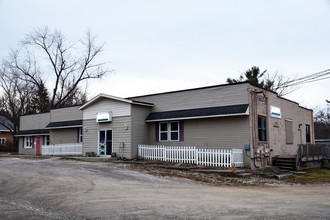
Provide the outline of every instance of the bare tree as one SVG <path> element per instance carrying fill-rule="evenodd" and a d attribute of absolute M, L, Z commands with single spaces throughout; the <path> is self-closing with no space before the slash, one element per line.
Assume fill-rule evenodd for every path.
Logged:
<path fill-rule="evenodd" d="M 13 69 L 6 69 L 2 67 L 0 71 L 0 86 L 2 91 L 2 95 L 0 97 L 0 114 L 4 116 L 12 122 L 12 127 L 6 127 L 13 131 L 18 131 L 19 127 L 19 116 L 30 113 L 31 106 L 29 101 L 32 97 L 33 92 L 34 88 L 28 81 L 21 80 L 17 77 Z M 5 124 L 2 125 L 6 126 Z"/>
<path fill-rule="evenodd" d="M 51 109 L 80 104 L 86 102 L 86 88 L 83 87 L 89 79 L 95 79 L 100 78 L 109 72 L 105 67 L 105 64 L 98 60 L 103 48 L 103 44 L 99 45 L 96 42 L 96 37 L 92 35 L 90 31 L 87 31 L 85 38 L 74 43 L 69 43 L 60 31 L 55 31 L 51 32 L 47 27 L 35 30 L 26 36 L 22 42 L 20 48 L 11 52 L 8 58 L 2 60 L 0 64 L 0 114 L 13 122 L 13 127 L 8 129 L 18 132 L 19 126 L 19 117 L 22 115 L 49 111 Z"/>
<path fill-rule="evenodd" d="M 9 62 L 11 67 L 16 68 L 20 74 L 20 78 L 27 78 L 28 81 L 40 88 L 42 83 L 46 83 L 49 87 L 51 92 L 50 97 L 50 109 L 57 108 L 75 104 L 81 104 L 86 96 L 81 90 L 80 86 L 85 80 L 101 78 L 109 72 L 105 67 L 104 63 L 98 61 L 98 58 L 102 51 L 103 44 L 99 45 L 96 42 L 96 37 L 92 35 L 88 30 L 84 39 L 75 43 L 69 43 L 60 31 L 55 31 L 51 32 L 46 26 L 45 28 L 37 29 L 27 35 L 22 43 L 22 50 L 13 51 Z M 81 100 L 76 96 L 80 94 Z M 73 103 L 74 99 L 77 103 Z"/>

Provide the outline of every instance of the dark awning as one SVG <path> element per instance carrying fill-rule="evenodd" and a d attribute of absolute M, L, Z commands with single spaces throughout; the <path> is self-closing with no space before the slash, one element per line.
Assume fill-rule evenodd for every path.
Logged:
<path fill-rule="evenodd" d="M 156 112 L 150 113 L 146 119 L 146 122 L 163 121 L 175 120 L 194 119 L 204 118 L 219 117 L 234 116 L 243 115 L 247 115 L 249 114 L 248 109 L 249 104 L 242 104 L 242 105 L 220 106 L 216 107 L 200 108 L 194 109 L 180 110 L 161 112 Z"/>
<path fill-rule="evenodd" d="M 71 120 L 73 121 L 68 121 L 54 122 L 50 122 L 46 127 L 46 129 L 54 129 L 69 128 L 82 127 L 82 120 Z"/>
<path fill-rule="evenodd" d="M 32 136 L 45 135 L 49 135 L 49 130 L 43 129 L 36 129 L 34 130 L 24 130 L 16 132 L 14 136 Z"/>

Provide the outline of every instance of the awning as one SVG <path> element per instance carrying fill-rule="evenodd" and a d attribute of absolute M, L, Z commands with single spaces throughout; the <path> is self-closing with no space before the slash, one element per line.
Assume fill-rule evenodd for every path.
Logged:
<path fill-rule="evenodd" d="M 16 133 L 13 135 L 18 137 L 21 136 L 34 136 L 45 135 L 49 135 L 49 130 L 43 129 L 38 129 L 34 130 L 24 130 L 16 132 Z"/>
<path fill-rule="evenodd" d="M 68 121 L 54 122 L 50 122 L 46 127 L 46 129 L 56 129 L 69 128 L 73 128 L 82 127 L 82 120 L 71 120 L 73 121 Z"/>
<path fill-rule="evenodd" d="M 248 109 L 249 105 L 247 104 L 240 104 L 242 105 L 220 106 L 216 107 L 200 108 L 194 109 L 180 110 L 160 112 L 156 112 L 150 113 L 146 119 L 146 122 L 167 121 L 172 120 L 178 120 L 197 119 L 204 118 L 223 117 L 234 116 L 249 115 L 249 113 Z"/>

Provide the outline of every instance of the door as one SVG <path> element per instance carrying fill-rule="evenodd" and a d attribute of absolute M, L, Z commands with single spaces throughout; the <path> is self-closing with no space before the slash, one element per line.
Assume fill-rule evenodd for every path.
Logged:
<path fill-rule="evenodd" d="M 40 136 L 37 136 L 36 139 L 36 154 L 37 156 L 41 156 L 41 143 Z"/>
<path fill-rule="evenodd" d="M 112 151 L 112 130 L 99 130 L 99 156 L 104 156 L 111 155 Z"/>

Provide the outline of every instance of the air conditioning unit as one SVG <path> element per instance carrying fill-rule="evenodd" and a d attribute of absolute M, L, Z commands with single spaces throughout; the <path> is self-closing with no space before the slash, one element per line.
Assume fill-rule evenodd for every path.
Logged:
<path fill-rule="evenodd" d="M 102 113 L 98 113 L 96 116 L 96 122 L 100 123 L 105 122 L 111 122 L 112 120 L 112 112 L 100 112 Z"/>

